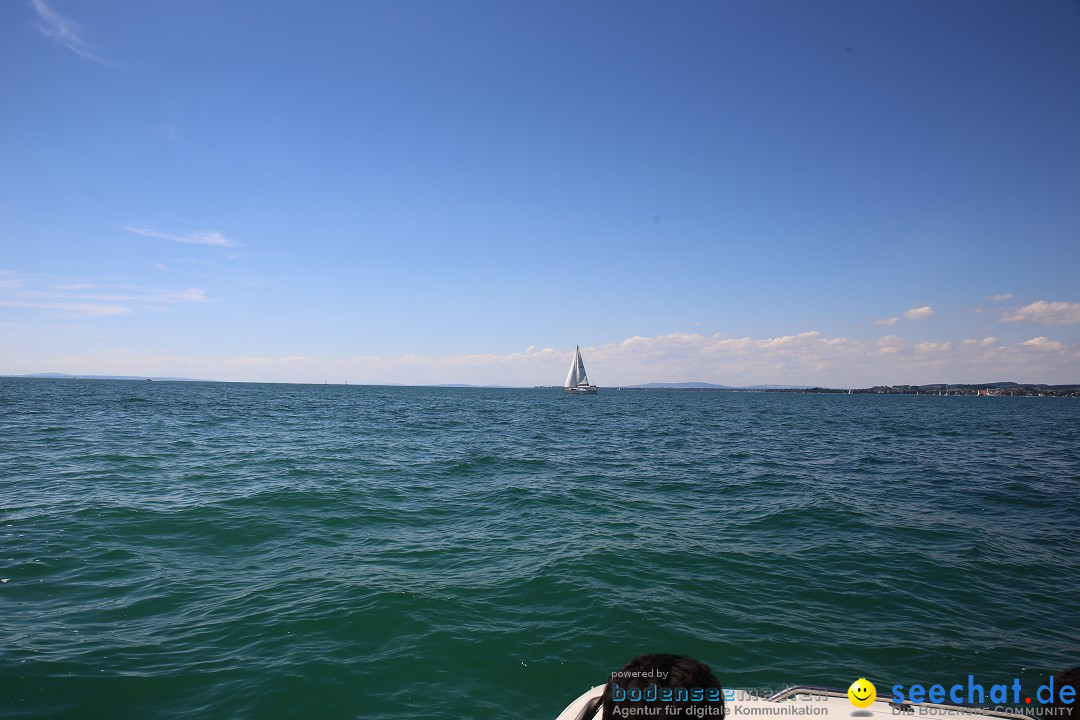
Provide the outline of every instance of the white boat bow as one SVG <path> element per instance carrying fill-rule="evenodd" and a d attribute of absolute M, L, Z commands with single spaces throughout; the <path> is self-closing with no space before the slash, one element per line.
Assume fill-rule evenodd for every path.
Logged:
<path fill-rule="evenodd" d="M 934 717 L 962 720 L 994 718 L 1022 718 L 1029 717 L 1020 709 L 994 708 L 927 702 L 917 704 L 892 702 L 890 696 L 879 696 L 868 708 L 860 709 L 853 706 L 845 690 L 807 685 L 797 685 L 767 696 L 762 696 L 750 690 L 728 691 L 725 695 L 725 720 L 736 720 L 740 718 L 789 718 L 793 720 L 804 720 L 808 718 L 831 718 L 835 720 L 855 718 L 894 719 Z M 589 689 L 567 706 L 555 720 L 600 720 L 603 710 L 593 701 L 601 697 L 605 686 L 600 684 Z"/>

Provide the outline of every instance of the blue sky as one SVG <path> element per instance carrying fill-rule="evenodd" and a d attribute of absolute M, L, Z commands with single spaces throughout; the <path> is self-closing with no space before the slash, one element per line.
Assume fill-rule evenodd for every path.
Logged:
<path fill-rule="evenodd" d="M 595 383 L 674 381 L 856 385 L 877 383 L 995 381 L 1080 382 L 1080 5 L 1074 2 L 682 2 L 678 3 L 322 2 L 297 3 L 28 0 L 0 6 L 0 371 L 176 375 L 234 380 L 558 384 L 578 343 Z"/>

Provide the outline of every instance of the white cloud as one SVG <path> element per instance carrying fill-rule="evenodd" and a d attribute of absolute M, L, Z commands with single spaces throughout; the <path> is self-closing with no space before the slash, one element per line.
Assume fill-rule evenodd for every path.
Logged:
<path fill-rule="evenodd" d="M 229 247 L 242 245 L 239 241 L 232 239 L 217 231 L 202 231 L 192 232 L 182 235 L 164 232 L 142 226 L 125 226 L 125 230 L 142 236 L 160 239 L 164 239 L 180 243 L 205 245 L 223 247 Z"/>
<path fill-rule="evenodd" d="M 735 386 L 766 384 L 815 385 L 830 387 L 866 387 L 879 384 L 998 381 L 1076 383 L 1080 346 L 1042 337 L 1003 346 L 996 338 L 917 343 L 892 335 L 866 341 L 825 335 L 817 330 L 776 337 L 725 337 L 719 334 L 674 333 L 652 337 L 636 336 L 604 345 L 581 347 L 590 378 L 602 386 L 629 385 L 653 381 L 702 381 Z M 528 386 L 561 384 L 573 354 L 570 349 L 532 348 L 523 351 L 450 355 L 406 354 L 393 356 L 373 354 L 333 357 L 284 352 L 279 355 L 193 355 L 177 358 L 151 352 L 126 354 L 123 358 L 102 356 L 46 358 L 52 367 L 57 359 L 76 371 L 106 374 L 157 374 L 248 381 L 422 384 L 457 383 Z"/>
<path fill-rule="evenodd" d="M 914 346 L 916 351 L 921 352 L 926 352 L 947 351 L 953 349 L 953 343 L 949 342 L 921 342 Z"/>
<path fill-rule="evenodd" d="M 950 382 L 981 382 L 1004 379 L 1022 382 L 1076 382 L 1075 346 L 1044 338 L 1004 346 L 995 338 L 913 343 L 893 335 L 871 340 L 830 337 L 816 330 L 776 337 L 729 337 L 688 333 L 674 333 L 652 337 L 634 336 L 617 343 L 581 348 L 590 378 L 602 386 L 663 382 L 702 381 L 735 386 L 766 384 L 817 385 L 833 387 L 863 387 L 879 384 Z M 498 384 L 526 386 L 562 384 L 573 351 L 533 347 L 522 352 L 469 354 L 442 356 L 413 353 L 397 356 L 363 355 L 346 358 L 247 356 L 224 361 L 215 368 L 200 369 L 199 376 L 223 379 L 369 383 L 425 384 L 440 383 Z"/>
<path fill-rule="evenodd" d="M 1060 342 L 1052 340 L 1044 336 L 1040 336 L 1021 343 L 1019 344 L 1023 346 L 1044 350 L 1058 351 L 1062 350 L 1066 347 Z"/>
<path fill-rule="evenodd" d="M 29 0 L 29 4 L 38 16 L 38 28 L 41 33 L 80 56 L 84 58 L 103 65 L 112 65 L 97 55 L 84 40 L 80 29 L 77 25 L 51 8 L 42 0 Z"/>
<path fill-rule="evenodd" d="M 907 347 L 907 342 L 901 338 L 891 335 L 880 338 L 877 342 L 877 353 L 885 355 L 894 354 L 902 351 Z"/>
<path fill-rule="evenodd" d="M 998 294 L 990 296 L 986 299 L 996 302 L 1000 302 L 1011 299 L 1014 297 L 1013 293 L 1005 293 L 1003 294 Z"/>
<path fill-rule="evenodd" d="M 876 320 L 873 325 L 882 326 L 893 326 L 897 324 L 900 319 L 897 315 L 889 318 Z"/>
<path fill-rule="evenodd" d="M 1024 321 L 1045 324 L 1067 324 L 1080 323 L 1080 303 L 1038 301 L 1017 309 L 1004 311 L 1001 318 L 1002 322 L 1020 322 Z"/>
<path fill-rule="evenodd" d="M 911 308 L 903 313 L 905 318 L 916 320 L 926 319 L 932 317 L 935 313 L 931 306 L 927 305 L 925 306 Z"/>

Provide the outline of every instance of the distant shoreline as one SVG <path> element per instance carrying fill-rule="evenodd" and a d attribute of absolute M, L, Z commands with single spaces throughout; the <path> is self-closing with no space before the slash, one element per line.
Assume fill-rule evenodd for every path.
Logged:
<path fill-rule="evenodd" d="M 1048 397 L 1080 397 L 1080 384 L 1056 385 L 1000 382 L 981 384 L 944 384 L 875 386 L 867 388 L 785 387 L 729 387 L 725 386 L 703 387 L 655 386 L 599 386 L 603 391 L 722 392 L 767 393 L 836 394 L 919 395 L 967 396 Z M 561 386 L 537 386 L 538 389 L 561 389 Z"/>
<path fill-rule="evenodd" d="M 1080 384 L 1048 384 L 997 382 L 977 384 L 964 383 L 948 384 L 874 386 L 866 388 L 835 388 L 808 386 L 788 386 L 764 385 L 741 387 L 696 383 L 653 383 L 629 386 L 598 386 L 602 391 L 663 392 L 719 392 L 829 394 L 919 395 L 956 396 L 1041 397 L 1061 397 L 1080 398 Z M 83 375 L 56 373 L 37 373 L 18 375 L 0 375 L 0 378 L 23 379 L 147 381 L 170 382 L 199 382 L 257 384 L 327 385 L 317 382 L 257 381 L 226 381 L 179 377 Z M 429 384 L 407 385 L 396 383 L 361 383 L 353 386 L 497 389 L 538 389 L 562 390 L 561 385 L 523 386 L 452 384 Z M 329 385 L 350 385 L 336 382 Z"/>
<path fill-rule="evenodd" d="M 203 379 L 179 377 L 134 375 L 135 376 L 119 376 L 105 375 L 53 373 L 35 373 L 33 374 L 11 375 L 0 375 L 0 378 L 47 379 L 92 380 L 116 380 L 139 381 L 168 381 L 191 382 L 217 382 Z"/>
<path fill-rule="evenodd" d="M 953 396 L 993 396 L 1016 397 L 1080 397 L 1080 385 L 1023 384 L 1007 382 L 984 384 L 954 384 L 874 386 L 869 388 L 851 389 L 818 388 L 770 390 L 766 392 L 782 392 L 840 394 L 930 395 Z"/>

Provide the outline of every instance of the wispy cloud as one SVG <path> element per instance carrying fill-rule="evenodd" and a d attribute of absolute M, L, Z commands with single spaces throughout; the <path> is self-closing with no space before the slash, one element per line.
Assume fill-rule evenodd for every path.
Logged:
<path fill-rule="evenodd" d="M 0 276 L 11 280 L 0 284 L 0 307 L 37 311 L 46 311 L 70 315 L 102 317 L 127 314 L 141 310 L 166 310 L 175 305 L 210 302 L 206 291 L 199 288 L 187 288 L 179 290 L 169 290 L 112 282 L 65 281 L 57 282 L 53 279 L 19 275 L 9 272 Z"/>
<path fill-rule="evenodd" d="M 874 321 L 874 325 L 881 326 L 893 326 L 897 324 L 900 319 L 897 315 L 889 318 L 881 319 Z"/>
<path fill-rule="evenodd" d="M 1017 309 L 1004 311 L 1001 318 L 1002 322 L 1030 322 L 1044 324 L 1067 324 L 1080 323 L 1080 303 L 1056 302 L 1038 301 Z"/>
<path fill-rule="evenodd" d="M 1014 297 L 1013 293 L 1004 293 L 1002 294 L 998 294 L 986 297 L 987 299 L 995 302 L 1002 302 L 1013 298 Z"/>
<path fill-rule="evenodd" d="M 64 283 L 53 286 L 56 291 L 79 291 L 95 289 L 103 287 L 102 285 L 96 283 L 80 282 L 75 282 L 73 283 Z"/>
<path fill-rule="evenodd" d="M 239 241 L 232 239 L 217 231 L 195 231 L 182 235 L 160 231 L 144 226 L 125 226 L 124 229 L 132 233 L 147 237 L 168 240 L 179 243 L 205 245 L 223 247 L 230 247 L 242 245 Z"/>
<path fill-rule="evenodd" d="M 935 313 L 931 306 L 927 305 L 926 306 L 914 307 L 902 313 L 905 318 L 916 320 L 926 319 L 932 317 Z"/>
<path fill-rule="evenodd" d="M 0 288 L 16 288 L 20 286 L 21 282 L 12 271 L 0 269 Z"/>
<path fill-rule="evenodd" d="M 86 59 L 102 65 L 113 65 L 109 61 L 105 60 L 92 50 L 82 37 L 82 31 L 74 22 L 52 9 L 42 0 L 29 0 L 29 5 L 35 12 L 38 18 L 38 28 L 41 33 L 80 56 Z"/>
<path fill-rule="evenodd" d="M 208 299 L 204 290 L 195 288 L 189 288 L 181 291 L 163 293 L 157 296 L 159 301 L 171 303 L 205 303 Z"/>
<path fill-rule="evenodd" d="M 134 310 L 127 306 L 88 302 L 69 302 L 25 301 L 0 299 L 0 307 L 18 308 L 36 310 L 49 310 L 72 314 L 94 316 L 110 316 L 130 313 Z"/>

